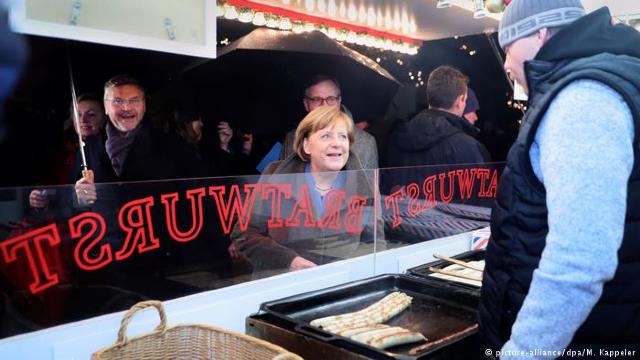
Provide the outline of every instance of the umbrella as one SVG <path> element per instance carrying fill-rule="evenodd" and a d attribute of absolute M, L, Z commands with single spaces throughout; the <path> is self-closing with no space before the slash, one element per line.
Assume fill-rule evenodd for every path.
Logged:
<path fill-rule="evenodd" d="M 215 107 L 210 112 L 242 127 L 249 128 L 255 132 L 273 133 L 278 132 L 283 133 L 294 127 L 304 114 L 302 99 L 306 82 L 315 75 L 323 74 L 335 77 L 341 83 L 343 103 L 353 114 L 356 121 L 362 120 L 373 121 L 383 116 L 388 102 L 400 84 L 390 73 L 368 57 L 341 44 L 320 32 L 296 33 L 265 28 L 259 28 L 219 50 L 217 59 L 200 61 L 189 66 L 182 73 L 190 84 L 199 84 L 199 96 L 206 98 L 201 102 L 206 107 Z"/>
<path fill-rule="evenodd" d="M 388 71 L 366 56 L 339 43 L 333 40 L 321 32 L 316 31 L 297 34 L 289 31 L 282 31 L 265 28 L 258 28 L 247 35 L 235 41 L 219 51 L 218 58 L 237 50 L 267 50 L 296 52 L 331 55 L 346 57 L 370 70 L 391 81 L 399 83 Z"/>

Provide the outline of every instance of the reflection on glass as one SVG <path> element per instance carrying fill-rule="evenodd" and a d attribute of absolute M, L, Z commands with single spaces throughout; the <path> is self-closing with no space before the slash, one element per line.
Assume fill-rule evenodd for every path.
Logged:
<path fill-rule="evenodd" d="M 382 216 L 384 220 L 386 237 L 390 247 L 394 247 L 405 244 L 411 244 L 467 232 L 489 226 L 491 207 L 496 195 L 499 176 L 504 164 L 474 164 L 435 166 L 423 166 L 387 169 L 380 169 Z"/>
<path fill-rule="evenodd" d="M 397 247 L 466 232 L 487 226 L 502 164 L 475 165 L 342 171 L 335 187 L 325 192 L 316 191 L 308 173 L 226 178 L 210 178 L 165 181 L 97 184 L 98 201 L 88 206 L 79 205 L 72 185 L 37 188 L 37 203 L 30 200 L 34 188 L 1 189 L 0 197 L 0 338 L 125 309 L 142 300 L 153 299 L 166 300 L 293 270 L 292 263 L 297 256 L 317 266 Z M 379 179 L 382 184 L 382 196 L 377 193 Z"/>
<path fill-rule="evenodd" d="M 373 184 L 371 180 L 373 171 L 340 171 L 334 183 L 335 187 L 325 192 L 320 192 L 314 184 L 310 173 L 294 174 L 276 174 L 264 177 L 260 184 L 250 187 L 245 187 L 245 199 L 250 198 L 253 207 L 242 206 L 244 213 L 248 218 L 244 221 L 238 221 L 232 235 L 233 242 L 243 254 L 247 256 L 254 270 L 254 276 L 261 277 L 280 272 L 308 268 L 373 252 L 373 246 L 375 237 L 374 228 Z"/>
<path fill-rule="evenodd" d="M 297 254 L 319 265 L 373 252 L 373 171 L 344 171 L 343 184 L 320 199 L 308 188 L 304 174 L 275 176 L 263 182 L 257 177 L 196 179 L 190 180 L 96 184 L 97 200 L 94 204 L 79 205 L 73 185 L 36 188 L 39 203 L 31 201 L 32 188 L 5 189 L 0 237 L 0 284 L 2 291 L 0 314 L 0 336 L 4 337 L 125 309 L 139 301 L 149 299 L 165 300 L 248 281 L 256 277 L 290 270 L 285 257 Z M 273 237 L 271 248 L 255 236 L 249 241 L 230 242 L 230 233 L 238 227 L 243 235 L 264 233 Z"/>

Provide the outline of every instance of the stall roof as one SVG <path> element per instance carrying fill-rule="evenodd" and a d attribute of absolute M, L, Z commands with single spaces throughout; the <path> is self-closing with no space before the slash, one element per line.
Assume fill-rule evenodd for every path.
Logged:
<path fill-rule="evenodd" d="M 436 8 L 437 0 L 403 1 L 375 0 L 313 0 L 309 1 L 289 0 L 251 0 L 254 2 L 283 8 L 305 14 L 324 17 L 333 20 L 358 24 L 397 35 L 423 40 L 432 40 L 496 31 L 498 24 L 497 17 L 493 14 L 482 19 L 474 19 L 472 11 L 473 2 L 468 0 L 454 0 L 450 2 L 455 6 L 444 9 Z M 382 15 L 384 21 L 373 24 L 359 21 L 360 13 L 363 9 L 367 14 L 371 11 L 377 16 Z M 396 15 L 402 23 L 405 19 L 411 24 L 410 29 L 389 28 L 385 23 L 387 15 L 395 22 Z M 341 17 L 338 9 L 332 17 L 328 10 L 329 3 L 334 3 L 337 8 L 344 6 L 346 10 Z M 355 11 L 355 18 L 349 18 L 349 12 L 352 6 Z M 323 7 L 324 11 L 319 10 L 321 2 Z"/>
<path fill-rule="evenodd" d="M 401 22 L 403 17 L 412 25 L 408 28 L 401 29 L 393 28 L 389 29 L 385 22 L 374 21 L 373 24 L 367 20 L 360 23 L 374 29 L 425 41 L 497 31 L 501 14 L 489 13 L 487 17 L 480 19 L 473 19 L 473 0 L 449 0 L 453 6 L 449 8 L 441 9 L 436 8 L 437 0 L 410 0 L 400 1 L 378 0 L 313 0 L 309 1 L 293 0 L 251 0 L 255 2 L 283 8 L 305 14 L 319 16 L 338 21 L 358 23 L 362 9 L 368 14 L 372 10 L 374 15 L 382 15 L 385 19 L 389 13 L 393 19 L 398 12 Z M 640 17 L 640 1 L 600 0 L 581 0 L 589 13 L 603 6 L 608 6 L 612 14 L 622 20 Z M 333 16 L 329 14 L 328 7 L 330 3 L 334 3 L 336 7 L 344 6 L 346 11 L 344 16 L 340 16 L 339 11 L 335 11 Z M 352 5 L 355 11 L 353 19 L 349 19 L 349 10 Z"/>

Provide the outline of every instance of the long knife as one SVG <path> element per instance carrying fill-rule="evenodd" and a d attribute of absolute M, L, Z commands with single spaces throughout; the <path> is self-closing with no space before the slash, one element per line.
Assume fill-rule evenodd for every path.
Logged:
<path fill-rule="evenodd" d="M 76 132 L 78 137 L 80 154 L 81 154 L 81 169 L 82 177 L 89 181 L 93 184 L 94 176 L 93 171 L 88 168 L 84 146 L 86 145 L 82 137 L 80 123 L 80 119 L 78 114 L 79 110 L 77 98 L 75 88 L 72 68 L 70 54 L 67 54 L 68 65 L 72 98 L 73 112 L 73 119 L 76 126 Z"/>

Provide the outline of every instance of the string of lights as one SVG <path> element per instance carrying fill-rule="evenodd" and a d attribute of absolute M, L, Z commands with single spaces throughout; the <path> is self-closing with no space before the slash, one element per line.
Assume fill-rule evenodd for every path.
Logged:
<path fill-rule="evenodd" d="M 246 0 L 218 0 L 217 5 L 217 16 L 246 23 L 252 23 L 257 26 L 263 26 L 300 33 L 314 31 L 321 31 L 329 37 L 339 41 L 412 55 L 417 53 L 423 41 L 367 27 L 366 24 L 380 24 L 391 21 L 391 28 L 404 29 L 410 32 L 415 23 L 408 20 L 407 16 L 396 15 L 391 18 L 386 18 L 376 15 L 376 10 L 359 12 L 353 8 L 345 8 L 344 12 L 347 22 L 350 18 L 363 20 L 364 24 L 351 23 L 338 21 L 330 18 L 298 12 L 291 10 Z M 312 9 L 317 5 L 323 4 L 326 13 L 336 6 L 334 0 L 328 0 L 328 4 L 323 0 L 317 2 Z M 336 13 L 340 14 L 342 11 L 339 7 Z"/>

